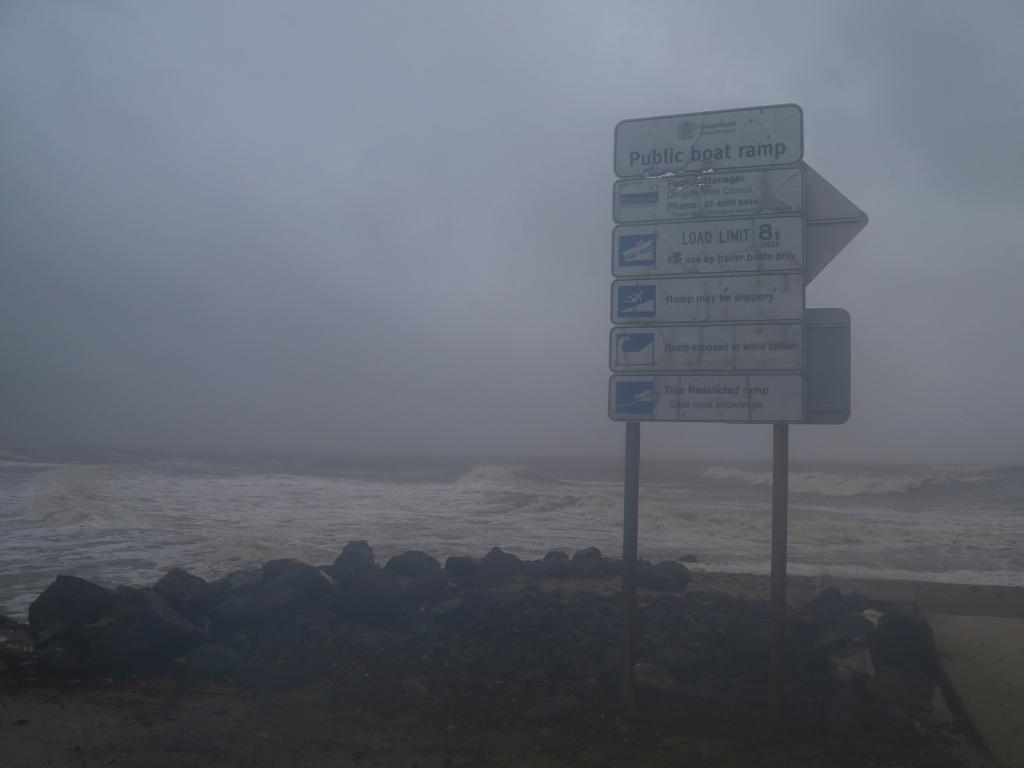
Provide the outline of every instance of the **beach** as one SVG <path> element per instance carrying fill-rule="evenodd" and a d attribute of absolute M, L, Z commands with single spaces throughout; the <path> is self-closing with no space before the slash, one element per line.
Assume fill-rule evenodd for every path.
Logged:
<path fill-rule="evenodd" d="M 518 765 L 677 764 L 681 753 L 698 765 L 860 765 L 889 759 L 908 765 L 989 765 L 1014 765 L 1020 690 L 1015 648 L 1024 614 L 1019 518 L 1024 476 L 1018 469 L 991 467 L 832 465 L 795 467 L 791 482 L 789 607 L 793 680 L 786 728 L 773 732 L 767 712 L 768 474 L 763 465 L 647 461 L 641 471 L 640 555 L 647 563 L 640 596 L 640 659 L 648 679 L 636 713 L 621 708 L 615 669 L 621 638 L 621 465 L 611 460 L 511 460 L 489 463 L 449 457 L 177 457 L 75 454 L 6 456 L 0 465 L 3 571 L 0 575 L 0 606 L 34 650 L 5 679 L 0 730 L 20 764 L 227 765 Z M 30 622 L 30 606 L 61 574 L 82 577 L 101 595 L 90 624 Z M 338 563 L 348 540 L 371 540 L 374 566 L 357 582 Z M 911 648 L 878 650 L 884 616 L 914 637 Z M 472 576 L 497 545 L 500 578 L 492 582 Z M 199 607 L 173 601 L 189 585 L 217 596 Z M 182 618 L 149 635 L 146 622 L 165 609 Z M 425 572 L 391 573 L 409 549 Z M 270 586 L 293 578 L 284 593 Z"/>

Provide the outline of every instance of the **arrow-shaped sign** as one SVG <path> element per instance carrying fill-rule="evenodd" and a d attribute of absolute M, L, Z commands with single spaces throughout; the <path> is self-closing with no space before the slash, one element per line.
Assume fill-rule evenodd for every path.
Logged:
<path fill-rule="evenodd" d="M 728 228 L 729 222 L 742 218 L 757 224 L 771 224 L 772 232 L 780 228 L 777 223 L 799 215 L 806 226 L 803 239 L 805 284 L 811 282 L 866 225 L 869 217 L 806 163 L 795 166 L 619 180 L 614 185 L 613 218 L 619 223 L 634 225 L 616 229 L 616 246 L 623 250 L 616 274 L 651 276 L 698 272 L 731 271 L 764 270 L 766 265 L 750 262 L 744 255 L 751 227 Z M 740 248 L 723 249 L 724 256 L 741 259 L 724 267 L 718 258 L 706 266 L 696 266 L 687 250 L 707 255 L 708 237 L 718 245 L 729 243 Z M 795 232 L 787 237 L 779 253 L 792 254 L 793 258 L 776 263 L 774 268 L 799 267 Z M 659 250 L 664 259 L 679 254 L 677 261 L 660 263 Z M 748 231 L 748 238 L 732 236 Z"/>
<path fill-rule="evenodd" d="M 801 163 L 804 173 L 804 211 L 806 256 L 803 270 L 806 285 L 821 272 L 835 257 L 868 223 L 868 216 L 806 163 Z"/>

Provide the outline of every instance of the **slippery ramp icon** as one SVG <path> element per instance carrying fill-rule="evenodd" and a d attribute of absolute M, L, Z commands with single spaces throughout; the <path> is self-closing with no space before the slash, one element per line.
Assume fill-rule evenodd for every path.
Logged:
<path fill-rule="evenodd" d="M 618 285 L 617 306 L 617 316 L 622 317 L 655 317 L 656 285 Z"/>

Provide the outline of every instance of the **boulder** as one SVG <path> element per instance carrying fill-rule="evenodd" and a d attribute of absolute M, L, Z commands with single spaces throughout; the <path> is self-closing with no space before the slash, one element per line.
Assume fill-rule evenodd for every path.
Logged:
<path fill-rule="evenodd" d="M 337 603 L 340 613 L 348 618 L 383 626 L 392 625 L 401 617 L 410 600 L 409 594 L 404 590 L 401 578 L 392 571 L 379 570 L 352 576 L 343 582 L 339 582 L 336 587 Z"/>
<path fill-rule="evenodd" d="M 280 590 L 287 589 L 296 590 L 311 598 L 319 597 L 328 594 L 334 585 L 334 579 L 323 570 L 299 560 L 290 559 L 271 561 L 263 565 L 263 582 L 258 590 L 257 594 L 268 589 Z"/>
<path fill-rule="evenodd" d="M 468 556 L 453 556 L 446 559 L 444 567 L 444 571 L 451 578 L 462 580 L 472 579 L 476 576 L 479 566 L 479 561 L 475 558 Z"/>
<path fill-rule="evenodd" d="M 550 551 L 543 558 L 540 563 L 539 571 L 542 576 L 548 578 L 564 578 L 573 574 L 573 567 L 567 553 L 560 551 Z"/>
<path fill-rule="evenodd" d="M 83 648 L 81 644 L 71 639 L 58 639 L 43 646 L 38 653 L 38 663 L 40 668 L 47 673 L 59 677 L 87 677 L 97 673 L 97 661 Z"/>
<path fill-rule="evenodd" d="M 181 615 L 154 590 L 119 587 L 114 591 L 108 604 L 96 621 L 74 630 L 71 635 L 96 661 L 100 668 L 109 672 L 136 672 L 158 667 L 173 657 L 202 643 L 206 635 Z"/>
<path fill-rule="evenodd" d="M 875 666 L 881 668 L 892 667 L 925 671 L 933 669 L 935 661 L 935 649 L 933 632 L 923 615 L 914 605 L 892 605 L 880 618 L 876 629 L 869 634 L 871 658 Z"/>
<path fill-rule="evenodd" d="M 228 600 L 217 607 L 213 615 L 214 633 L 219 636 L 247 627 L 260 624 L 281 617 L 305 602 L 308 594 L 299 589 L 285 586 L 278 586 L 273 583 L 255 593 Z"/>
<path fill-rule="evenodd" d="M 465 621 L 470 614 L 470 610 L 464 599 L 456 597 L 448 597 L 448 598 L 438 602 L 433 605 L 428 609 L 429 613 L 428 615 L 439 623 L 445 625 L 456 626 Z"/>
<path fill-rule="evenodd" d="M 479 569 L 479 576 L 482 581 L 492 584 L 506 583 L 521 578 L 526 571 L 523 562 L 516 556 L 505 552 L 498 547 L 493 547 L 480 562 Z"/>
<path fill-rule="evenodd" d="M 210 582 L 209 585 L 217 600 L 222 601 L 232 598 L 236 598 L 256 591 L 263 582 L 263 573 L 261 569 L 256 567 L 249 567 L 231 572 L 225 576 Z"/>
<path fill-rule="evenodd" d="M 49 624 L 58 624 L 69 628 L 91 622 L 97 617 L 107 604 L 111 597 L 111 591 L 77 576 L 58 575 L 55 581 L 48 586 L 29 606 L 29 622 L 33 629 Z"/>
<path fill-rule="evenodd" d="M 686 589 L 690 579 L 689 570 L 681 563 L 674 561 L 661 561 L 654 565 L 638 565 L 637 580 L 640 587 L 657 590 L 681 591 Z"/>
<path fill-rule="evenodd" d="M 331 575 L 338 581 L 354 576 L 366 575 L 376 570 L 373 548 L 365 540 L 355 540 L 347 543 L 330 568 Z"/>
<path fill-rule="evenodd" d="M 261 581 L 265 583 L 272 581 L 296 565 L 304 564 L 303 561 L 293 558 L 281 558 L 265 562 L 261 567 Z"/>
<path fill-rule="evenodd" d="M 416 550 L 409 550 L 390 559 L 384 569 L 392 571 L 403 578 L 412 579 L 423 579 L 442 576 L 442 569 L 439 563 L 435 558 L 424 552 Z"/>
<path fill-rule="evenodd" d="M 409 579 L 398 577 L 405 603 L 432 603 L 446 600 L 450 595 L 448 577 L 441 571 L 434 575 L 417 579 Z"/>
<path fill-rule="evenodd" d="M 859 614 L 873 605 L 869 599 L 857 593 L 843 594 L 837 588 L 831 587 L 824 590 L 807 604 L 806 610 L 821 622 L 826 623 L 845 621 L 852 614 Z"/>
<path fill-rule="evenodd" d="M 572 569 L 575 574 L 586 577 L 595 577 L 602 576 L 606 569 L 606 561 L 598 548 L 594 547 L 589 547 L 575 551 L 573 555 L 571 562 Z"/>
<path fill-rule="evenodd" d="M 13 622 L 6 626 L 0 625 L 0 661 L 5 662 L 11 669 L 29 663 L 34 659 L 35 653 L 34 641 L 28 627 Z"/>
<path fill-rule="evenodd" d="M 213 609 L 219 601 L 215 592 L 206 581 L 179 568 L 173 568 L 153 586 L 153 591 L 162 597 L 183 616 L 198 626 L 202 626 L 202 621 Z"/>

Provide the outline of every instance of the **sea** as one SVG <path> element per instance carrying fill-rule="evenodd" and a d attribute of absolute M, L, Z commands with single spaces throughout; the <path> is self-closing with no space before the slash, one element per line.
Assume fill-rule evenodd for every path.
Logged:
<path fill-rule="evenodd" d="M 278 456 L 262 455 L 175 456 L 98 451 L 0 451 L 0 613 L 24 619 L 30 602 L 59 574 L 73 574 L 107 585 L 150 585 L 175 566 L 209 579 L 275 558 L 295 557 L 317 565 L 331 563 L 348 540 L 365 539 L 373 545 L 379 561 L 407 549 L 421 549 L 439 558 L 459 554 L 482 556 L 494 545 L 527 559 L 593 545 L 617 558 L 622 548 L 623 486 L 622 459 L 510 459 L 424 456 Z M 790 477 L 789 570 L 795 574 L 931 580 L 977 584 L 1024 585 L 1024 467 L 921 465 L 793 464 Z M 641 464 L 639 544 L 641 557 L 656 560 L 696 556 L 693 567 L 713 571 L 760 574 L 769 572 L 771 473 L 767 464 L 653 459 Z"/>

